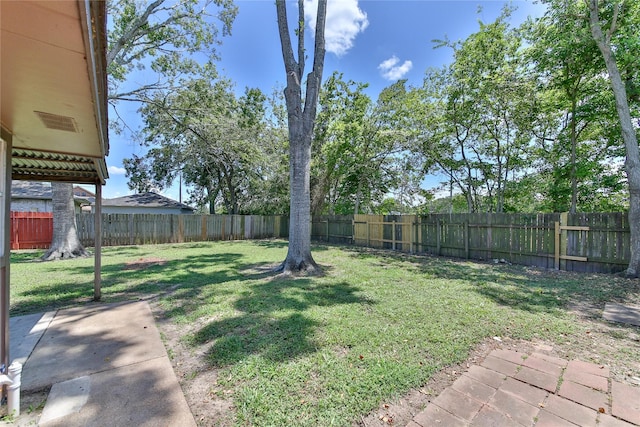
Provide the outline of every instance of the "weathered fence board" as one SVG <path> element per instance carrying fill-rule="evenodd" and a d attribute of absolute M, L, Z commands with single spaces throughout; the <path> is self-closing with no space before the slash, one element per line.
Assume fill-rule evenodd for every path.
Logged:
<path fill-rule="evenodd" d="M 53 227 L 52 213 L 48 212 L 10 212 L 10 241 L 11 249 L 45 249 L 49 247 L 52 239 Z"/>
<path fill-rule="evenodd" d="M 473 214 L 432 214 L 423 216 L 403 215 L 366 215 L 314 216 L 312 220 L 312 238 L 321 241 L 471 259 L 503 259 L 512 263 L 552 268 L 557 264 L 563 270 L 590 272 L 616 272 L 624 269 L 630 257 L 629 228 L 627 213 L 537 214 L 511 214 L 477 213 Z M 288 237 L 288 216 L 130 214 L 103 214 L 103 246 L 136 245 L 215 240 L 231 240 Z M 93 246 L 95 227 L 94 214 L 78 214 L 77 219 L 78 236 L 85 246 Z M 50 245 L 51 235 L 34 226 L 32 230 L 40 241 L 39 248 L 46 248 Z M 24 248 L 26 237 L 15 237 L 12 230 L 12 241 L 18 242 L 12 248 Z M 46 221 L 51 225 L 51 213 Z"/>
<path fill-rule="evenodd" d="M 134 214 L 103 214 L 103 246 L 175 243 L 214 240 L 229 240 L 252 239 L 279 237 L 286 237 L 287 222 L 280 216 L 207 215 Z M 93 246 L 95 231 L 94 214 L 80 214 L 76 216 L 78 235 L 84 246 Z"/>
<path fill-rule="evenodd" d="M 572 271 L 614 272 L 623 270 L 630 257 L 628 221 L 626 213 L 548 214 L 532 214 L 477 213 L 473 214 L 432 214 L 418 217 L 410 216 L 353 215 L 353 244 L 357 245 L 462 258 L 483 260 L 496 259 L 518 264 L 554 268 L 556 255 L 556 222 L 559 228 L 557 255 L 560 259 L 559 268 Z M 330 223 L 332 217 L 323 217 L 323 221 Z M 341 238 L 346 242 L 350 236 L 346 233 Z M 345 217 L 340 217 L 340 221 L 346 221 Z"/>

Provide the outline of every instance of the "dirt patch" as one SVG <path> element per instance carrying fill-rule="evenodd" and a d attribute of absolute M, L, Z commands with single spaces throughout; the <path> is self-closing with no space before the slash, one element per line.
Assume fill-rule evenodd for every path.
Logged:
<path fill-rule="evenodd" d="M 146 258 L 140 258 L 136 260 L 127 262 L 125 263 L 124 270 L 144 270 L 150 267 L 158 265 L 161 266 L 166 264 L 168 260 L 160 258 L 148 257 Z"/>
<path fill-rule="evenodd" d="M 206 361 L 207 354 L 199 348 L 190 347 L 183 342 L 182 338 L 187 330 L 196 329 L 202 324 L 178 325 L 162 317 L 162 311 L 155 302 L 151 302 L 151 307 L 156 316 L 156 322 L 176 375 L 195 420 L 199 426 L 230 426 L 235 424 L 235 412 L 231 395 L 231 390 L 220 389 L 217 385 L 218 373 L 217 369 L 208 369 Z"/>

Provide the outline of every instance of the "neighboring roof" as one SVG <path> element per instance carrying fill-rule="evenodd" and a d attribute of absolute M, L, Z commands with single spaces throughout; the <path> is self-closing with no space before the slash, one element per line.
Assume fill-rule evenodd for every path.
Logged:
<path fill-rule="evenodd" d="M 92 192 L 82 187 L 78 186 L 73 186 L 73 191 L 74 195 L 79 196 L 91 197 L 95 197 L 95 193 Z"/>
<path fill-rule="evenodd" d="M 193 211 L 194 209 L 187 205 L 153 192 L 134 194 L 117 198 L 109 199 L 102 199 L 102 206 L 106 207 L 110 206 L 115 207 L 145 207 L 172 208 L 187 209 Z"/>
<path fill-rule="evenodd" d="M 12 181 L 11 196 L 12 200 L 27 199 L 31 200 L 35 199 L 40 200 L 52 200 L 52 189 L 51 184 L 47 182 L 27 181 Z M 74 195 L 74 200 L 76 204 L 88 205 L 92 202 L 88 198 L 80 196 Z"/>
<path fill-rule="evenodd" d="M 18 181 L 13 181 L 11 191 L 11 199 L 35 199 L 52 200 L 52 191 L 50 183 L 46 182 Z"/>
<path fill-rule="evenodd" d="M 14 179 L 90 183 L 104 183 L 108 175 L 105 158 L 109 151 L 107 121 L 106 49 L 106 3 L 102 0 L 53 1 L 42 0 L 38 1 L 0 1 L 0 51 L 1 137 L 12 144 L 12 174 Z"/>

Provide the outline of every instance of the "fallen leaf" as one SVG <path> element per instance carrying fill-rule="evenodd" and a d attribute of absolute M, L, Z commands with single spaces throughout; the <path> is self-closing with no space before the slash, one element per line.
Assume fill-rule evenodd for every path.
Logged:
<path fill-rule="evenodd" d="M 387 409 L 389 408 L 389 404 L 383 404 L 383 406 L 386 410 Z"/>
<path fill-rule="evenodd" d="M 363 360 L 364 356 L 363 355 L 359 355 L 359 359 L 362 360 Z"/>
<path fill-rule="evenodd" d="M 601 406 L 598 410 L 599 413 L 605 413 L 605 409 L 602 407 Z"/>

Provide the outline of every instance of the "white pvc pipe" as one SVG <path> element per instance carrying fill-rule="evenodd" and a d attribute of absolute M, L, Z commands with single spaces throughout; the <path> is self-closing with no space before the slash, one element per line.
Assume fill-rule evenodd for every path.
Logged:
<path fill-rule="evenodd" d="M 20 399 L 21 379 L 22 365 L 18 362 L 14 361 L 8 368 L 8 378 L 10 382 L 7 386 L 7 413 L 15 417 L 20 416 Z"/>

